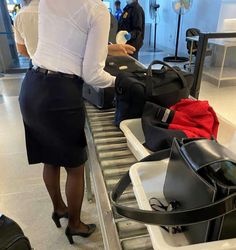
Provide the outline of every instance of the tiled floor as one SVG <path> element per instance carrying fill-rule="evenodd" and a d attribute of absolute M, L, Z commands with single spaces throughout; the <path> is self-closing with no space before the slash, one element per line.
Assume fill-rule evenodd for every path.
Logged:
<path fill-rule="evenodd" d="M 85 196 L 82 215 L 86 223 L 94 222 L 98 225 L 98 229 L 94 235 L 87 239 L 83 239 L 79 237 L 75 238 L 76 244 L 71 247 L 64 234 L 64 230 L 66 226 L 66 220 L 63 220 L 63 229 L 57 229 L 50 218 L 52 210 L 49 198 L 42 180 L 42 166 L 38 165 L 29 167 L 27 161 L 25 148 L 23 127 L 18 104 L 18 94 L 20 85 L 17 83 L 17 79 L 22 78 L 21 74 L 14 76 L 7 76 L 3 82 L 0 78 L 0 86 L 3 96 L 0 97 L 0 212 L 12 218 L 18 222 L 30 240 L 35 250 L 55 250 L 78 249 L 88 250 L 97 249 L 104 249 L 96 211 L 95 203 L 89 205 Z M 63 170 L 61 184 L 63 190 L 66 175 Z"/>

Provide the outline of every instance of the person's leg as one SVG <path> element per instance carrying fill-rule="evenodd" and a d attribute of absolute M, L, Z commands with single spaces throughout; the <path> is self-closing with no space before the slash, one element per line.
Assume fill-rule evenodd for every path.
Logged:
<path fill-rule="evenodd" d="M 46 164 L 44 166 L 43 177 L 45 184 L 52 201 L 54 210 L 58 215 L 62 215 L 68 212 L 67 206 L 65 204 L 62 197 L 60 187 L 60 167 Z"/>
<path fill-rule="evenodd" d="M 82 166 L 74 168 L 66 168 L 67 173 L 66 190 L 66 194 L 68 206 L 69 218 L 69 225 L 68 223 L 69 228 L 76 230 L 87 232 L 89 228 L 85 224 L 81 222 L 81 218 L 80 218 L 83 199 L 84 197 L 84 165 L 82 165 Z"/>
<path fill-rule="evenodd" d="M 84 165 L 79 166 L 81 167 L 73 168 L 66 168 L 67 173 L 66 192 L 68 206 L 69 220 L 68 226 L 66 229 L 65 233 L 71 245 L 72 244 L 74 243 L 73 238 L 73 236 L 89 237 L 95 230 L 97 225 L 93 224 L 87 224 L 89 225 L 84 224 L 81 220 L 81 212 L 82 204 L 84 196 Z"/>

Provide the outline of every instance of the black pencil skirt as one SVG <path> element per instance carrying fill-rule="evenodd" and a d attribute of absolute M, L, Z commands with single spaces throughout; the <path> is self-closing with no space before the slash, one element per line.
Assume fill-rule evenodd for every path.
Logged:
<path fill-rule="evenodd" d="M 69 78 L 64 76 L 45 74 L 32 69 L 28 71 L 22 84 L 19 101 L 25 129 L 25 135 L 27 152 L 29 164 L 43 163 L 57 166 L 72 167 L 77 167 L 83 165 L 87 159 L 86 148 L 86 140 L 84 131 L 85 119 L 85 114 L 82 94 L 83 80 L 80 78 Z"/>

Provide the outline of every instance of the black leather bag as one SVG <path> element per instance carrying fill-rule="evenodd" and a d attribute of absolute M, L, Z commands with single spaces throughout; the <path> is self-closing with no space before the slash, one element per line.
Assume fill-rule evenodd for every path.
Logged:
<path fill-rule="evenodd" d="M 184 98 L 189 98 L 190 90 L 193 84 L 193 75 L 189 73 L 181 71 L 180 69 L 172 67 L 164 62 L 156 60 L 152 62 L 149 66 L 147 71 L 139 73 L 138 72 L 130 73 L 121 73 L 117 76 L 116 81 L 115 87 L 116 91 L 116 108 L 115 123 L 118 127 L 122 120 L 130 119 L 135 118 L 141 118 L 143 110 L 146 101 L 149 101 L 155 103 L 164 107 L 169 107 L 175 104 L 179 101 Z M 152 65 L 159 64 L 165 66 L 160 70 L 152 70 Z"/>
<path fill-rule="evenodd" d="M 0 218 L 0 249 L 3 250 L 30 250 L 32 249 L 29 241 L 27 237 L 26 237 L 21 229 L 18 224 L 11 219 L 3 215 Z"/>
<path fill-rule="evenodd" d="M 111 198 L 118 213 L 123 216 L 148 224 L 167 226 L 182 226 L 186 236 L 191 244 L 227 239 L 236 237 L 236 176 L 235 172 L 236 164 L 236 156 L 231 151 L 212 140 L 201 139 L 192 141 L 187 139 L 185 142 L 180 142 L 174 139 L 171 152 L 167 150 L 156 153 L 142 161 L 147 161 L 160 160 L 170 156 L 164 187 L 164 196 L 168 203 L 173 203 L 178 204 L 173 211 L 165 212 L 151 211 L 147 211 L 126 207 L 118 204 L 117 201 L 131 181 L 128 173 L 123 177 L 112 192 Z"/>

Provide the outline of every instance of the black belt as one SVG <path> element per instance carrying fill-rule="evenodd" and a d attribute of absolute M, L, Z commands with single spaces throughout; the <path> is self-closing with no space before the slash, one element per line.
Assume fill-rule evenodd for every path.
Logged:
<path fill-rule="evenodd" d="M 32 68 L 34 71 L 42 73 L 46 75 L 51 75 L 64 77 L 72 79 L 80 78 L 79 76 L 72 74 L 63 73 L 49 70 L 42 68 L 41 68 L 37 66 L 33 66 Z"/>

